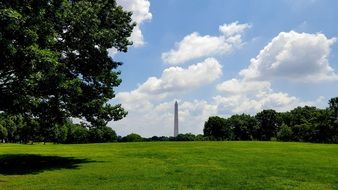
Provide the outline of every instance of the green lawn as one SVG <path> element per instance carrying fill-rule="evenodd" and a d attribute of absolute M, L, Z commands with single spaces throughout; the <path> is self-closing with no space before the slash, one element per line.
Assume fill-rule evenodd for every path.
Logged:
<path fill-rule="evenodd" d="M 28 189 L 35 190 L 46 189 L 51 190 L 55 189 L 70 190 L 86 189 L 91 190 L 108 190 L 115 189 L 119 190 L 150 189 L 255 189 L 338 189 L 338 145 L 297 143 L 259 142 L 156 142 L 152 143 L 123 143 L 101 144 L 67 145 L 40 144 L 34 145 L 0 144 L 0 190 L 13 190 Z"/>

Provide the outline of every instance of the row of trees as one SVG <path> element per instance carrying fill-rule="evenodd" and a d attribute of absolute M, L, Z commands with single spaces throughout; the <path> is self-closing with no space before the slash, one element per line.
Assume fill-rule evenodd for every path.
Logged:
<path fill-rule="evenodd" d="M 238 115 L 238 114 L 232 116 L 228 118 L 224 118 L 216 116 L 209 117 L 204 126 L 204 136 L 208 137 L 215 140 L 260 140 L 267 141 L 275 139 L 282 141 L 320 142 L 321 143 L 338 143 L 338 97 L 329 100 L 329 107 L 325 109 L 321 109 L 309 106 L 299 107 L 287 112 L 277 112 L 271 109 L 262 111 L 253 116 L 245 114 Z"/>
<path fill-rule="evenodd" d="M 117 140 L 117 136 L 114 130 L 106 126 L 97 127 L 93 127 L 89 125 L 84 123 L 78 124 L 74 124 L 69 120 L 63 125 L 54 125 L 51 127 L 47 128 L 44 126 L 39 124 L 38 120 L 30 119 L 25 118 L 20 115 L 13 116 L 9 115 L 1 114 L 0 117 L 0 142 L 21 143 L 45 142 L 64 143 L 94 143 L 109 142 L 113 142 Z"/>
<path fill-rule="evenodd" d="M 139 134 L 132 133 L 123 137 L 119 136 L 118 135 L 117 141 L 120 142 L 140 142 L 159 141 L 203 141 L 210 140 L 209 138 L 204 136 L 200 134 L 199 135 L 195 135 L 190 133 L 183 134 L 179 134 L 175 137 L 169 136 L 171 137 L 165 136 L 155 136 L 148 138 L 141 137 Z"/>
<path fill-rule="evenodd" d="M 175 137 L 171 136 L 154 136 L 147 138 L 135 133 L 131 133 L 123 137 L 122 136 L 118 136 L 117 138 L 117 142 L 147 142 L 166 141 L 207 141 L 220 140 L 222 139 L 217 139 L 213 137 L 209 136 L 205 136 L 201 134 L 197 134 L 197 135 L 191 133 L 179 134 Z"/>

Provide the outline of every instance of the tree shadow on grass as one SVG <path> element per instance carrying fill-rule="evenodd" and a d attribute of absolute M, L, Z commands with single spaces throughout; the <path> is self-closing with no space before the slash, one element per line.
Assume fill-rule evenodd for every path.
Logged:
<path fill-rule="evenodd" d="M 8 154 L 6 155 L 0 155 L 0 174 L 5 175 L 20 175 L 33 174 L 37 174 L 44 171 L 62 169 L 75 169 L 79 167 L 79 164 L 94 162 L 87 159 L 80 159 L 72 157 L 48 156 L 39 155 L 31 154 Z"/>

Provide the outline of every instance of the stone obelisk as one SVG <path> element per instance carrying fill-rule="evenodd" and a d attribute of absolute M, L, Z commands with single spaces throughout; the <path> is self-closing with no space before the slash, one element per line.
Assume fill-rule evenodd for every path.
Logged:
<path fill-rule="evenodd" d="M 174 112 L 175 112 L 174 117 L 174 136 L 175 138 L 178 134 L 179 133 L 178 128 L 178 105 L 177 101 L 175 101 Z"/>

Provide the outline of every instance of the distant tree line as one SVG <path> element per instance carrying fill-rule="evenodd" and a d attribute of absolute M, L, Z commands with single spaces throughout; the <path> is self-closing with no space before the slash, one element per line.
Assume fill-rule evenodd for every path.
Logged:
<path fill-rule="evenodd" d="M 113 142 L 117 140 L 117 136 L 114 130 L 109 127 L 105 126 L 97 127 L 93 127 L 88 124 L 82 123 L 78 124 L 74 124 L 71 120 L 67 120 L 64 125 L 54 125 L 53 127 L 47 128 L 39 123 L 38 120 L 32 119 L 28 119 L 20 115 L 12 115 L 0 114 L 0 142 L 15 143 L 24 143 L 24 144 L 36 142 L 42 142 L 65 143 L 94 143 L 109 142 Z"/>
<path fill-rule="evenodd" d="M 205 137 L 202 135 L 195 135 L 190 133 L 184 134 L 180 134 L 176 137 L 159 136 L 154 136 L 149 138 L 145 138 L 136 133 L 132 133 L 125 136 L 117 136 L 115 131 L 111 128 L 106 126 L 94 127 L 87 123 L 80 123 L 76 124 L 69 120 L 63 125 L 55 125 L 51 127 L 47 127 L 38 122 L 40 120 L 24 117 L 21 115 L 8 115 L 0 112 L 0 143 L 20 143 L 25 144 L 37 142 L 47 142 L 67 144 L 97 143 L 112 142 L 137 142 L 160 141 L 198 141 L 209 140 L 209 137 Z"/>
<path fill-rule="evenodd" d="M 253 116 L 245 114 L 237 114 L 227 118 L 216 116 L 209 117 L 204 126 L 204 136 L 212 140 L 255 140 L 268 141 L 272 140 L 287 141 L 306 142 L 329 143 L 338 143 L 338 97 L 329 100 L 329 107 L 325 109 L 321 109 L 310 106 L 298 107 L 290 111 L 284 112 L 277 112 L 271 109 L 262 111 Z"/>
<path fill-rule="evenodd" d="M 120 136 L 117 137 L 117 141 L 120 142 L 143 142 L 162 141 L 203 141 L 210 140 L 210 138 L 208 137 L 206 137 L 201 134 L 196 135 L 194 134 L 189 133 L 183 134 L 179 134 L 175 137 L 171 136 L 170 137 L 166 136 L 155 136 L 147 138 L 143 137 L 142 138 L 139 134 L 133 133 L 130 134 L 125 136 L 124 137 Z"/>
<path fill-rule="evenodd" d="M 7 115 L 4 113 L 0 113 L 0 142 L 19 143 L 45 142 L 64 143 L 90 143 L 113 142 L 138 142 L 161 141 L 198 141 L 221 140 L 251 140 L 268 141 L 272 140 L 285 141 L 328 143 L 338 143 L 338 97 L 329 100 L 329 108 L 321 109 L 311 106 L 298 107 L 290 111 L 284 112 L 278 112 L 271 109 L 262 111 L 253 116 L 246 114 L 237 114 L 227 118 L 216 116 L 212 116 L 204 123 L 204 134 L 195 135 L 190 133 L 184 134 L 180 134 L 176 137 L 156 136 L 145 138 L 136 133 L 132 133 L 123 137 L 117 136 L 114 130 L 106 126 L 97 126 L 93 127 L 86 123 L 74 124 L 70 119 L 63 125 L 56 124 L 51 127 L 46 127 L 34 119 L 25 117 L 21 115 Z"/>
<path fill-rule="evenodd" d="M 195 141 L 230 140 L 242 140 L 251 141 L 249 140 L 266 141 L 274 140 L 283 141 L 306 142 L 329 143 L 338 143 L 338 97 L 329 100 L 329 108 L 321 109 L 311 106 L 298 107 L 290 111 L 284 112 L 280 112 L 270 109 L 261 111 L 254 116 L 246 114 L 235 114 L 228 118 L 225 118 L 217 116 L 212 116 L 204 123 L 204 135 L 195 135 L 190 133 L 184 134 L 180 134 L 175 137 L 159 136 L 161 137 L 155 136 L 148 138 L 143 138 L 139 135 L 134 133 L 128 135 L 124 137 L 119 136 L 117 139 L 118 142 L 130 142 L 153 141 Z"/>

